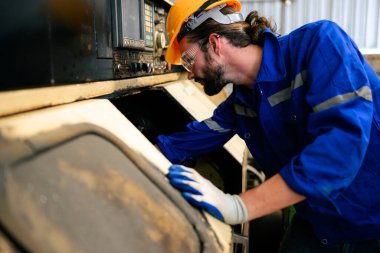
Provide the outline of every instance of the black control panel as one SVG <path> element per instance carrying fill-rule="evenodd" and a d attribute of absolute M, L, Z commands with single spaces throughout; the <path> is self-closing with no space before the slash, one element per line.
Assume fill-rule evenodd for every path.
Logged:
<path fill-rule="evenodd" d="M 165 32 L 166 20 L 167 12 L 170 6 L 167 2 L 153 2 L 145 0 L 115 0 L 113 8 L 114 18 L 113 22 L 116 29 L 114 32 L 114 41 L 115 49 L 113 52 L 113 66 L 115 77 L 119 78 L 123 78 L 165 73 L 167 70 L 167 64 L 164 59 L 164 52 L 168 41 Z M 134 25 L 134 29 L 131 29 L 132 24 Z M 137 15 L 130 15 L 131 12 Z"/>

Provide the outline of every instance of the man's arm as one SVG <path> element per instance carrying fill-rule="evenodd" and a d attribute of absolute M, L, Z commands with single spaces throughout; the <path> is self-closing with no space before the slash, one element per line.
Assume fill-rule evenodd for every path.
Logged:
<path fill-rule="evenodd" d="M 293 191 L 286 183 L 280 174 L 277 174 L 272 177 L 257 187 L 240 194 L 240 196 L 247 209 L 248 216 L 248 220 L 255 219 L 269 214 L 281 209 L 302 201 L 305 197 Z"/>

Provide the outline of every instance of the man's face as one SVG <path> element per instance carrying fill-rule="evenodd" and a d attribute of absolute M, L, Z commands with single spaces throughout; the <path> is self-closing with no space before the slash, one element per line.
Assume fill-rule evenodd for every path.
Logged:
<path fill-rule="evenodd" d="M 203 69 L 203 77 L 197 76 L 195 76 L 194 80 L 202 84 L 204 89 L 205 93 L 210 96 L 218 94 L 230 81 L 225 80 L 224 77 L 225 76 L 224 69 L 222 65 L 218 63 L 214 63 L 209 53 L 208 52 L 204 52 L 205 61 L 206 63 Z"/>
<path fill-rule="evenodd" d="M 216 57 L 215 53 L 209 53 L 212 49 L 210 44 L 207 44 L 206 51 L 201 50 L 199 45 L 195 43 L 188 43 L 185 37 L 180 44 L 182 51 L 182 55 L 185 56 L 183 60 L 186 60 L 188 64 L 184 61 L 184 65 L 188 71 L 188 77 L 190 80 L 193 79 L 204 87 L 204 90 L 207 95 L 215 95 L 221 91 L 228 83 L 231 83 L 231 81 L 225 79 L 225 72 L 224 67 L 221 63 L 216 61 L 213 57 Z"/>

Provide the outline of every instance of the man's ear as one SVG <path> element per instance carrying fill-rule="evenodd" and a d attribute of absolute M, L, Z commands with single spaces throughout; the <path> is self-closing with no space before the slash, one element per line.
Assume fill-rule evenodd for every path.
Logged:
<path fill-rule="evenodd" d="M 222 43 L 221 42 L 221 37 L 220 35 L 215 33 L 211 33 L 209 37 L 209 43 L 211 47 L 211 48 L 216 55 L 220 54 L 221 50 Z"/>

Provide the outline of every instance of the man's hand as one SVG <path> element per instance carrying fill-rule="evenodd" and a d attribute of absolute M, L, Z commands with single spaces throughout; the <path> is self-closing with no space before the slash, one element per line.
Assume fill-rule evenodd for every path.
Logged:
<path fill-rule="evenodd" d="M 178 165 L 172 165 L 167 176 L 174 187 L 181 191 L 184 198 L 190 203 L 198 208 L 202 208 L 217 218 L 231 225 L 243 223 L 247 221 L 248 217 L 246 206 L 238 195 L 234 195 L 226 194 L 217 188 L 208 180 L 202 177 L 199 173 L 192 169 Z"/>

